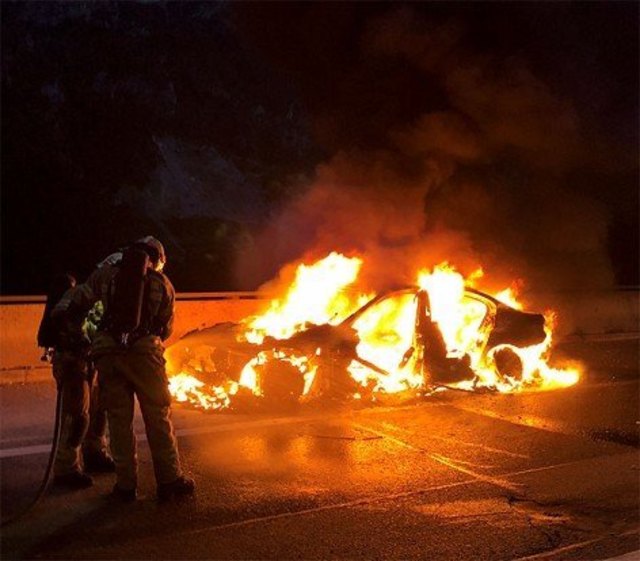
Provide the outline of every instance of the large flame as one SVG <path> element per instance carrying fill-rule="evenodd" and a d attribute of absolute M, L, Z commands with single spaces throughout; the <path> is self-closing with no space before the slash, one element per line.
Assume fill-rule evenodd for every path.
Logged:
<path fill-rule="evenodd" d="M 446 262 L 435 267 L 433 271 L 422 270 L 418 276 L 418 286 L 429 293 L 431 320 L 437 324 L 444 339 L 449 356 L 460 356 L 469 350 L 472 343 L 478 336 L 479 325 L 483 318 L 485 311 L 480 305 L 464 304 L 463 300 L 465 288 L 465 278 Z"/>
<path fill-rule="evenodd" d="M 466 278 L 448 263 L 443 263 L 430 270 L 423 269 L 417 273 L 416 289 L 403 291 L 396 297 L 375 301 L 363 310 L 351 326 L 357 336 L 356 354 L 343 364 L 353 383 L 351 397 L 358 399 L 367 396 L 374 400 L 385 394 L 404 392 L 427 393 L 434 389 L 429 385 L 431 364 L 422 354 L 415 327 L 425 321 L 438 329 L 446 351 L 446 359 L 466 364 L 471 374 L 467 379 L 449 385 L 470 390 L 482 387 L 504 392 L 565 387 L 576 383 L 580 377 L 579 368 L 552 368 L 548 363 L 555 317 L 551 311 L 545 315 L 545 339 L 538 344 L 523 348 L 508 344 L 502 344 L 490 349 L 485 348 L 491 324 L 487 305 L 479 299 L 469 298 L 466 289 L 476 284 L 483 275 L 480 268 Z M 347 257 L 335 252 L 312 264 L 300 264 L 291 285 L 283 295 L 273 299 L 264 313 L 243 321 L 245 328 L 239 339 L 256 346 L 255 355 L 243 366 L 238 379 L 221 386 L 203 383 L 191 372 L 177 372 L 170 380 L 170 390 L 176 400 L 207 409 L 223 409 L 229 407 L 239 394 L 260 396 L 269 365 L 275 362 L 290 369 L 295 368 L 301 377 L 301 396 L 311 395 L 323 349 L 318 348 L 306 353 L 286 349 L 286 340 L 314 325 L 336 325 L 376 296 L 357 291 L 355 284 L 364 260 L 358 257 Z M 515 309 L 523 309 L 517 297 L 517 283 L 492 295 L 495 299 Z M 506 371 L 497 368 L 497 356 L 502 352 L 517 358 L 518 366 Z M 420 290 L 428 295 L 425 318 L 417 318 L 417 295 Z M 269 341 L 273 341 L 273 348 L 264 348 Z"/>
<path fill-rule="evenodd" d="M 356 349 L 358 356 L 386 371 L 386 375 L 374 370 L 364 363 L 353 359 L 348 369 L 356 382 L 374 392 L 383 391 L 387 393 L 395 393 L 411 389 L 422 388 L 423 378 L 416 370 L 416 358 L 413 354 L 405 359 L 407 350 L 411 348 L 414 328 L 416 320 L 416 309 L 412 304 L 414 297 L 411 293 L 401 297 L 399 301 L 385 300 L 367 313 L 362 314 L 354 324 L 360 341 Z"/>
<path fill-rule="evenodd" d="M 251 319 L 248 323 L 249 329 L 246 334 L 246 339 L 253 343 L 261 343 L 266 335 L 279 339 L 285 339 L 302 330 L 309 324 L 336 324 L 355 309 L 358 303 L 340 291 L 357 279 L 362 262 L 361 258 L 348 258 L 338 253 L 334 252 L 312 265 L 301 264 L 297 269 L 295 279 L 283 297 L 272 300 L 269 309 L 261 315 Z"/>

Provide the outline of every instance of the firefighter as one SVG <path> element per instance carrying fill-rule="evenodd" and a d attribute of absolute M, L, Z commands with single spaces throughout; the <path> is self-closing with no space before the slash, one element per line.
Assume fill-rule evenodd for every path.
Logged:
<path fill-rule="evenodd" d="M 84 283 L 76 288 L 67 302 L 59 307 L 66 315 L 89 308 L 100 299 L 104 308 L 104 316 L 92 345 L 92 354 L 98 369 L 100 388 L 104 393 L 108 416 L 111 441 L 111 450 L 115 461 L 117 481 L 111 495 L 127 503 L 136 499 L 137 477 L 136 439 L 133 431 L 134 397 L 138 398 L 152 457 L 159 501 L 165 501 L 194 494 L 194 480 L 184 475 L 180 463 L 176 438 L 170 416 L 171 399 L 165 367 L 163 342 L 171 333 L 174 314 L 175 289 L 162 271 L 166 262 L 164 247 L 157 239 L 147 235 L 127 248 L 120 257 L 103 261 Z M 148 257 L 137 302 L 123 296 L 122 289 L 132 291 L 138 280 L 127 278 L 127 251 L 131 255 L 143 253 Z M 118 324 L 118 315 L 138 306 L 139 321 L 129 332 L 123 333 Z"/>
<path fill-rule="evenodd" d="M 49 292 L 45 309 L 38 333 L 38 344 L 46 349 L 44 359 L 51 358 L 53 374 L 63 398 L 62 427 L 61 436 L 54 465 L 54 484 L 74 489 L 90 487 L 94 481 L 87 472 L 100 473 L 107 473 L 115 471 L 115 463 L 107 451 L 106 432 L 106 413 L 101 405 L 94 375 L 95 371 L 89 358 L 89 341 L 81 329 L 69 331 L 56 324 L 52 319 L 51 312 L 55 304 L 60 300 L 64 293 L 76 285 L 76 279 L 69 273 L 56 277 Z"/>

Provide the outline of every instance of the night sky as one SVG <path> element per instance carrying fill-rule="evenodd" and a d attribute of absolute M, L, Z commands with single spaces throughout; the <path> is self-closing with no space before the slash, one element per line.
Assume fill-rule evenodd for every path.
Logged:
<path fill-rule="evenodd" d="M 443 3 L 396 3 L 2 2 L 2 294 L 42 294 L 54 273 L 69 269 L 84 277 L 105 254 L 137 237 L 151 233 L 166 243 L 169 257 L 167 272 L 179 291 L 253 289 L 269 279 L 287 262 L 336 250 L 367 255 L 372 286 L 402 282 L 418 261 L 427 265 L 446 258 L 464 270 L 481 264 L 495 280 L 522 276 L 534 289 L 602 288 L 639 284 L 638 169 L 638 6 L 636 2 Z"/>

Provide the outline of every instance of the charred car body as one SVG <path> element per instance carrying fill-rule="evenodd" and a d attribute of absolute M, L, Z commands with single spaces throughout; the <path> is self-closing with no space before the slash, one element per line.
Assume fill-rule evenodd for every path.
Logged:
<path fill-rule="evenodd" d="M 467 381 L 474 383 L 478 363 L 490 364 L 498 377 L 516 379 L 521 375 L 522 365 L 518 356 L 509 347 L 524 348 L 541 343 L 546 339 L 544 315 L 517 310 L 482 292 L 472 289 L 465 289 L 462 305 L 470 327 L 469 336 L 461 337 L 457 345 L 446 344 L 441 325 L 433 319 L 435 315 L 427 291 L 416 287 L 403 287 L 375 297 L 338 324 L 307 325 L 286 340 L 265 336 L 259 344 L 251 343 L 245 338 L 249 327 L 244 323 L 224 323 L 188 333 L 167 350 L 170 372 L 192 374 L 207 384 L 221 386 L 231 381 L 240 383 L 248 365 L 252 368 L 258 394 L 267 400 L 283 400 L 296 401 L 303 395 L 312 397 L 325 396 L 337 397 L 353 395 L 365 399 L 381 386 L 374 381 L 390 379 L 399 371 L 406 371 L 408 377 L 425 389 Z M 367 342 L 373 339 L 381 352 L 370 352 Z"/>

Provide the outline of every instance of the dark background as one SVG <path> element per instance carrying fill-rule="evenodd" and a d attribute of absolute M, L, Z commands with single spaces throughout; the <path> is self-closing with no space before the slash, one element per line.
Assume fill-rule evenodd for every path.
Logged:
<path fill-rule="evenodd" d="M 618 285 L 638 285 L 638 6 L 637 2 L 364 4 L 360 3 L 42 2 L 2 2 L 2 243 L 1 288 L 3 294 L 41 294 L 54 272 L 71 269 L 84 277 L 103 256 L 135 237 L 153 233 L 165 243 L 169 257 L 168 273 L 179 291 L 229 290 L 258 287 L 289 259 L 304 253 L 305 237 L 288 230 L 276 245 L 295 238 L 301 241 L 275 253 L 268 231 L 319 183 L 318 177 L 352 178 L 355 169 L 383 167 L 391 182 L 424 184 L 424 213 L 443 227 L 472 237 L 477 251 L 500 245 L 507 252 L 513 249 L 509 234 L 486 224 L 517 224 L 523 215 L 522 228 L 531 232 L 559 207 L 553 202 L 561 185 L 563 215 L 577 215 L 566 237 L 589 238 L 592 227 L 600 232 L 583 247 L 544 247 L 530 258 L 537 263 L 565 261 L 563 251 L 578 263 L 597 253 L 591 275 Z M 478 199 L 493 201 L 476 221 L 449 212 L 460 200 L 461 184 L 482 184 Z M 428 156 L 416 148 L 422 127 L 432 114 L 445 115 L 446 130 L 437 129 L 447 149 L 431 146 Z M 436 181 L 432 168 L 436 164 L 449 170 Z M 264 257 L 259 268 L 246 265 L 258 254 Z M 373 179 L 369 197 L 380 197 Z M 365 170 L 359 189 L 369 189 Z M 524 235 L 522 247 L 538 245 Z"/>

